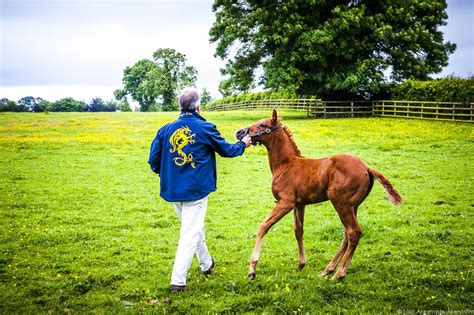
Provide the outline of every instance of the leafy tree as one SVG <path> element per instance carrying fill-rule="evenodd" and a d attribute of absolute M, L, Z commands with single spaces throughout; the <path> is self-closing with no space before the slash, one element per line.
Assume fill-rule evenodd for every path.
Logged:
<path fill-rule="evenodd" d="M 2 98 L 0 104 L 0 112 L 26 112 L 28 111 L 28 107 L 22 104 L 17 104 L 16 102 L 9 100 L 5 98 Z"/>
<path fill-rule="evenodd" d="M 197 78 L 197 71 L 194 67 L 186 65 L 186 56 L 172 49 L 166 49 L 158 49 L 153 55 L 153 61 L 146 59 L 140 60 L 133 67 L 128 67 L 124 70 L 123 83 L 123 89 L 115 91 L 115 95 L 117 99 L 122 99 L 128 95 L 140 104 L 140 111 L 148 111 L 152 105 L 156 105 L 163 110 L 175 110 L 177 106 L 176 98 L 179 91 L 185 87 L 194 86 Z"/>
<path fill-rule="evenodd" d="M 34 112 L 46 112 L 51 110 L 52 103 L 46 100 L 42 99 L 33 109 Z"/>
<path fill-rule="evenodd" d="M 115 91 L 115 94 L 124 97 L 129 94 L 132 99 L 139 103 L 141 111 L 147 111 L 149 107 L 156 102 L 158 95 L 154 89 L 153 85 L 156 66 L 152 61 L 145 59 L 138 61 L 133 67 L 126 67 L 122 80 L 124 89 Z"/>
<path fill-rule="evenodd" d="M 186 87 L 194 86 L 197 79 L 197 70 L 192 66 L 186 66 L 186 56 L 172 49 L 166 48 L 168 49 L 158 49 L 153 55 L 155 63 L 158 71 L 156 75 L 155 88 L 162 99 L 162 110 L 172 110 L 177 109 L 177 104 L 176 99 L 180 90 Z"/>
<path fill-rule="evenodd" d="M 127 98 L 127 95 L 124 90 L 118 89 L 114 91 L 114 95 L 117 101 L 118 102 L 116 107 L 117 109 L 118 110 L 122 112 L 131 112 L 132 110 Z"/>
<path fill-rule="evenodd" d="M 125 101 L 117 101 L 116 105 L 116 109 L 121 112 L 131 112 L 132 110 L 130 106 L 130 105 L 127 100 L 123 100 Z"/>
<path fill-rule="evenodd" d="M 113 100 L 107 100 L 104 105 L 104 109 L 103 111 L 113 112 L 117 111 L 118 104 Z"/>
<path fill-rule="evenodd" d="M 97 97 L 92 99 L 88 106 L 88 111 L 93 112 L 112 112 L 116 111 L 117 107 L 116 103 L 114 101 L 110 101 L 104 102 L 101 98 Z"/>
<path fill-rule="evenodd" d="M 201 94 L 201 104 L 204 105 L 205 105 L 213 101 L 212 95 L 211 95 L 209 90 L 207 88 L 203 88 L 203 90 Z"/>
<path fill-rule="evenodd" d="M 81 112 L 86 111 L 88 106 L 85 102 L 81 101 L 78 101 L 70 97 L 66 97 L 59 100 L 51 104 L 51 111 L 56 112 Z"/>
<path fill-rule="evenodd" d="M 27 96 L 20 99 L 17 104 L 23 106 L 25 106 L 29 111 L 36 112 L 40 112 L 44 111 L 42 107 L 40 105 L 43 100 L 43 99 L 38 97 L 36 98 L 31 96 Z"/>
<path fill-rule="evenodd" d="M 211 41 L 217 43 L 216 54 L 227 62 L 222 72 L 227 77 L 220 83 L 220 90 L 225 96 L 251 90 L 255 85 L 255 73 L 262 72 L 258 83 L 272 89 L 293 91 L 298 94 L 315 95 L 326 98 L 367 97 L 378 92 L 388 79 L 397 83 L 407 78 L 427 79 L 430 74 L 439 72 L 448 62 L 448 55 L 455 50 L 455 44 L 444 42 L 443 34 L 438 28 L 446 23 L 446 0 L 419 0 L 415 1 L 395 0 L 380 1 L 366 0 L 324 1 L 308 0 L 262 1 L 251 0 L 235 1 L 215 0 L 213 8 L 217 18 L 210 31 Z M 389 79 L 384 75 L 389 72 Z"/>

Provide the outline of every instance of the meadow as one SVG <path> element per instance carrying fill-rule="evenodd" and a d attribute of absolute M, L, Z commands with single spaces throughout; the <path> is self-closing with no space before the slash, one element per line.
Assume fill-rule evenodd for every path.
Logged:
<path fill-rule="evenodd" d="M 248 263 L 259 225 L 274 204 L 270 189 L 271 177 L 265 149 L 261 146 L 249 148 L 243 156 L 235 159 L 218 158 L 218 190 L 210 195 L 206 222 L 208 247 L 216 262 L 215 274 L 205 278 L 194 260 L 188 280 L 189 291 L 179 294 L 169 293 L 169 282 L 179 231 L 179 223 L 172 206 L 159 198 L 159 177 L 151 172 L 147 163 L 149 146 L 158 128 L 176 118 L 177 113 L 14 113 L 0 114 L 0 314 L 47 313 L 287 313 L 291 314 L 328 312 L 335 313 L 474 313 L 473 302 L 474 126 L 467 124 L 395 119 L 306 119 L 304 113 L 282 112 L 284 123 L 290 127 L 304 156 L 321 157 L 343 152 L 359 155 L 372 167 L 382 172 L 403 195 L 405 202 L 397 208 L 390 205 L 381 186 L 376 182 L 371 194 L 359 209 L 359 221 L 364 232 L 345 280 L 335 282 L 318 276 L 335 253 L 342 239 L 343 228 L 335 211 L 329 203 L 307 206 L 305 222 L 305 242 L 308 265 L 301 271 L 296 271 L 298 260 L 291 213 L 274 226 L 265 238 L 255 281 L 247 280 Z M 270 115 L 270 111 L 243 112 L 203 113 L 206 118 L 215 123 L 225 138 L 233 142 L 235 130 Z"/>

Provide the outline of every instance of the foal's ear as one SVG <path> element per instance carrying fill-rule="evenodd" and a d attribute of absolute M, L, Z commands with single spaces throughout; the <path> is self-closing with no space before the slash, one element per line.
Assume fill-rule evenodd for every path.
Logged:
<path fill-rule="evenodd" d="M 277 109 L 274 109 L 272 115 L 272 124 L 275 125 L 277 124 L 278 120 L 279 116 L 278 118 L 278 114 L 276 110 Z"/>
<path fill-rule="evenodd" d="M 282 116 L 277 113 L 276 109 L 274 109 L 272 115 L 272 124 L 275 125 L 277 124 L 280 119 L 281 121 Z"/>

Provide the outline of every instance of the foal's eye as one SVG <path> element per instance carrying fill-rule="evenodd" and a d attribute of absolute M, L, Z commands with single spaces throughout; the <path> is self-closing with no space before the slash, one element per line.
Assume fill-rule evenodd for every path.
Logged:
<path fill-rule="evenodd" d="M 259 127 L 265 128 L 266 126 L 266 125 L 262 123 L 263 124 L 259 124 Z"/>

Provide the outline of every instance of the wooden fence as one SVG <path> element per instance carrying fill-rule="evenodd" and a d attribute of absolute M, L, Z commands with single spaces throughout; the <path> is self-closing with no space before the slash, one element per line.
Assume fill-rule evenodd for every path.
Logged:
<path fill-rule="evenodd" d="M 424 119 L 450 121 L 468 122 L 473 123 L 474 121 L 474 103 L 462 103 L 440 102 L 407 101 L 406 101 L 373 101 L 373 117 L 396 117 L 405 118 Z"/>
<path fill-rule="evenodd" d="M 312 99 L 269 99 L 267 100 L 253 100 L 224 104 L 218 104 L 204 109 L 207 111 L 215 111 L 273 109 L 272 108 L 296 111 L 302 111 L 306 112 L 308 117 L 321 118 L 352 117 L 392 117 L 424 119 L 467 122 L 474 123 L 474 103 L 423 102 L 405 101 L 324 101 Z"/>
<path fill-rule="evenodd" d="M 321 102 L 320 100 L 310 99 L 268 99 L 264 100 L 253 100 L 237 102 L 233 103 L 219 104 L 209 107 L 204 110 L 209 111 L 219 111 L 240 110 L 271 109 L 275 108 L 280 109 L 300 111 L 308 111 L 308 107 L 309 108 L 315 107 L 317 102 Z"/>
<path fill-rule="evenodd" d="M 308 117 L 323 118 L 338 118 L 349 117 L 353 118 L 356 117 L 372 117 L 372 106 L 371 102 L 365 101 L 318 101 L 315 105 L 307 110 Z"/>

